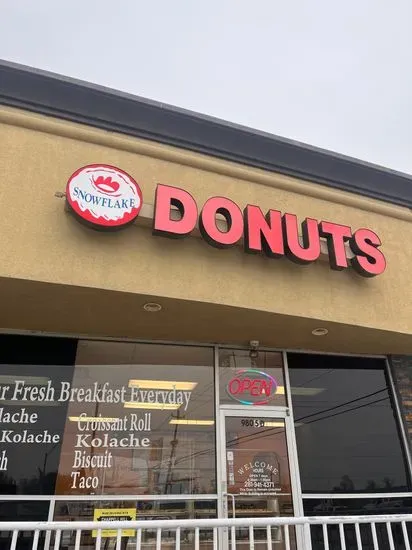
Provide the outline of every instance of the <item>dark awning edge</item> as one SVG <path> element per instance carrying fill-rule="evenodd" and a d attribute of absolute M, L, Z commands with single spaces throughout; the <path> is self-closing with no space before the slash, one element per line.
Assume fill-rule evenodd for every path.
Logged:
<path fill-rule="evenodd" d="M 146 139 L 250 166 L 299 178 L 308 181 L 402 206 L 412 208 L 412 177 L 408 175 L 327 151 L 227 122 L 128 94 L 43 71 L 0 60 L 0 104 L 23 109 L 127 135 Z"/>

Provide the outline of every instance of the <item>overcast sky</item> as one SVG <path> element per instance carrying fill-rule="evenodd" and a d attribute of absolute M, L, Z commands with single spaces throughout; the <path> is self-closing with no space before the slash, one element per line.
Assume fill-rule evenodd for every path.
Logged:
<path fill-rule="evenodd" d="M 412 0 L 248 0 L 109 0 L 0 0 L 0 58 L 22 63 L 71 76 L 183 107 L 374 162 L 412 174 Z"/>

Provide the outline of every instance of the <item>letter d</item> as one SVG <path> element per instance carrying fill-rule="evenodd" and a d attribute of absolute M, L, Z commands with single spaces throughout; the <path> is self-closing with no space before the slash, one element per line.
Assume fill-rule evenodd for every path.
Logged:
<path fill-rule="evenodd" d="M 186 236 L 192 232 L 196 225 L 198 211 L 196 203 L 193 197 L 187 192 L 181 189 L 164 185 L 158 185 L 156 190 L 155 201 L 155 207 L 153 229 L 153 235 L 160 235 L 173 238 L 178 238 Z M 171 208 L 176 207 L 177 211 Z"/>

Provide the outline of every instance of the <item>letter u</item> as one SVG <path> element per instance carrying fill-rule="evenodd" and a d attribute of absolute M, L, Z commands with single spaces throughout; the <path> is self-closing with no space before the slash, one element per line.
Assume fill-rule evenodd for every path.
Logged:
<path fill-rule="evenodd" d="M 321 251 L 319 229 L 317 220 L 308 218 L 302 223 L 302 245 L 300 241 L 297 217 L 296 215 L 285 213 L 282 219 L 283 225 L 283 231 L 286 254 L 293 262 L 300 264 L 308 264 L 314 262 L 319 258 Z"/>

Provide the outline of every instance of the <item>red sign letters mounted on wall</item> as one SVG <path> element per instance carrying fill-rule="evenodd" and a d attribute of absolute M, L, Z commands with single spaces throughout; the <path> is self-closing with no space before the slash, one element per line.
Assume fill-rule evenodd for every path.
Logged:
<path fill-rule="evenodd" d="M 363 228 L 354 231 L 348 226 L 307 218 L 300 224 L 296 215 L 271 209 L 264 213 L 259 206 L 248 204 L 243 210 L 232 200 L 219 196 L 208 198 L 199 212 L 195 199 L 184 189 L 159 184 L 156 190 L 152 234 L 174 238 L 188 237 L 198 225 L 203 239 L 212 246 L 219 248 L 228 248 L 239 244 L 243 240 L 244 251 L 251 254 L 260 253 L 272 258 L 286 257 L 298 264 L 309 264 L 318 260 L 321 254 L 321 238 L 326 241 L 330 266 L 334 270 L 343 270 L 351 266 L 363 277 L 372 277 L 382 274 L 386 267 L 385 257 L 379 248 L 381 244 L 380 238 L 371 229 Z M 134 222 L 143 204 L 142 192 L 137 182 L 123 170 L 109 165 L 93 164 L 78 169 L 69 179 L 66 189 L 66 200 L 71 210 L 80 221 L 95 229 L 106 230 L 120 229 Z M 347 245 L 353 254 L 348 258 Z M 219 217 L 226 222 L 223 227 Z"/>
<path fill-rule="evenodd" d="M 178 188 L 159 184 L 156 191 L 153 234 L 176 238 L 188 236 L 195 229 L 197 222 L 203 238 L 211 245 L 218 248 L 225 248 L 237 245 L 243 237 L 246 253 L 262 253 L 273 258 L 286 257 L 298 264 L 309 264 L 319 259 L 321 252 L 321 238 L 325 239 L 327 243 L 330 267 L 335 270 L 343 270 L 351 266 L 363 277 L 372 277 L 382 274 L 386 267 L 385 257 L 379 248 L 381 244 L 379 237 L 370 229 L 362 228 L 353 232 L 350 227 L 326 221 L 321 221 L 311 218 L 306 218 L 299 227 L 297 216 L 293 214 L 270 209 L 265 215 L 257 205 L 247 205 L 243 212 L 236 203 L 226 197 L 212 197 L 207 200 L 199 213 L 195 199 L 187 192 Z M 227 228 L 223 232 L 216 221 L 218 213 L 225 219 Z M 353 258 L 348 259 L 346 251 L 347 242 L 353 254 Z M 180 215 L 179 219 L 173 219 L 172 214 L 173 209 L 177 209 Z"/>

